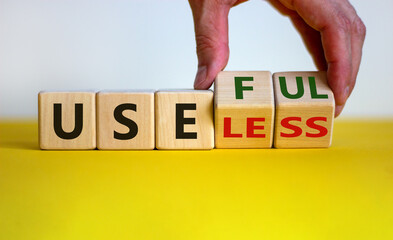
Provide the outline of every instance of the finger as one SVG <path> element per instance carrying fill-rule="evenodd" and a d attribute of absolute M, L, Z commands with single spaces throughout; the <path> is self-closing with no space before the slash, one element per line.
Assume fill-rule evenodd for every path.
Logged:
<path fill-rule="evenodd" d="M 328 1 L 312 0 L 308 1 L 300 0 L 280 0 L 286 7 L 295 11 L 299 14 L 308 25 L 321 33 L 322 46 L 323 46 L 325 58 L 328 66 L 327 75 L 329 84 L 334 94 L 337 108 L 336 115 L 338 115 L 342 109 L 349 95 L 351 82 L 353 81 L 353 70 L 351 36 L 351 16 L 348 16 L 343 5 L 346 0 L 336 1 Z"/>
<path fill-rule="evenodd" d="M 348 97 L 350 96 L 355 86 L 358 73 L 360 66 L 362 55 L 362 50 L 365 38 L 366 32 L 366 28 L 364 24 L 357 14 L 355 10 L 351 4 L 347 1 L 342 1 L 340 6 L 342 6 L 343 11 L 347 15 L 350 22 L 351 45 L 352 61 L 352 76 L 350 80 L 348 93 Z M 340 108 L 336 111 L 336 117 L 341 113 Z"/>
<path fill-rule="evenodd" d="M 298 15 L 290 17 L 293 24 L 300 34 L 307 49 L 309 51 L 318 70 L 322 71 L 326 71 L 327 69 L 327 64 L 325 58 L 324 52 L 321 39 L 321 34 L 317 31 L 306 24 L 302 18 Z"/>
<path fill-rule="evenodd" d="M 327 67 L 322 45 L 320 33 L 311 27 L 300 17 L 298 13 L 294 11 L 287 8 L 277 0 L 270 0 L 269 2 L 277 9 L 279 10 L 281 14 L 288 16 L 291 20 L 293 24 L 301 36 L 304 43 L 308 51 L 309 51 L 318 70 L 322 71 L 326 71 Z"/>
<path fill-rule="evenodd" d="M 325 55 L 328 66 L 327 74 L 328 82 L 333 92 L 335 97 L 335 101 L 337 109 L 336 112 L 336 116 L 338 116 L 343 108 L 349 95 L 350 88 L 350 84 L 352 80 L 352 71 L 353 73 L 351 38 L 350 33 L 347 33 L 346 30 L 341 29 L 337 29 L 334 27 L 329 27 L 321 33 L 323 46 L 324 46 Z"/>
<path fill-rule="evenodd" d="M 358 73 L 360 66 L 362 55 L 362 50 L 365 38 L 366 32 L 366 28 L 364 24 L 359 17 L 355 21 L 352 26 L 351 37 L 351 41 L 352 63 L 352 76 L 350 80 L 348 92 L 348 97 L 350 96 L 355 86 Z M 337 106 L 336 107 L 335 116 L 338 117 L 341 113 L 344 107 L 344 105 L 339 105 Z"/>
<path fill-rule="evenodd" d="M 239 0 L 235 1 L 236 2 L 232 5 L 235 6 L 236 6 L 240 4 L 248 1 L 249 0 Z"/>
<path fill-rule="evenodd" d="M 350 81 L 349 88 L 349 96 L 354 88 L 356 81 L 361 61 L 362 54 L 362 50 L 365 38 L 366 32 L 366 28 L 364 24 L 357 14 L 355 9 L 353 7 L 347 0 L 339 2 L 342 3 L 338 5 L 346 15 L 350 21 L 351 46 L 352 60 L 352 77 Z"/>
<path fill-rule="evenodd" d="M 341 113 L 345 105 L 344 103 L 344 105 L 340 105 L 336 106 L 335 111 L 335 117 L 338 117 Z"/>
<path fill-rule="evenodd" d="M 301 36 L 304 43 L 307 49 L 310 53 L 316 66 L 318 70 L 323 71 L 327 71 L 327 66 L 323 50 L 320 33 L 311 27 L 300 17 L 298 13 L 294 11 L 289 9 L 277 0 L 269 0 L 269 3 L 274 7 L 282 14 L 286 16 L 290 17 L 293 24 Z"/>
<path fill-rule="evenodd" d="M 210 87 L 216 76 L 226 65 L 229 57 L 228 36 L 228 15 L 231 5 L 217 1 L 189 1 L 193 12 L 195 32 L 197 46 L 198 68 L 194 84 L 194 89 L 207 89 Z"/>
<path fill-rule="evenodd" d="M 366 34 L 366 28 L 364 24 L 360 18 L 358 17 L 357 16 L 353 23 L 352 28 L 351 40 L 352 46 L 352 53 L 353 65 L 352 80 L 350 84 L 350 90 L 349 94 L 351 94 L 354 88 L 356 81 L 361 62 L 362 55 L 362 51 Z"/>

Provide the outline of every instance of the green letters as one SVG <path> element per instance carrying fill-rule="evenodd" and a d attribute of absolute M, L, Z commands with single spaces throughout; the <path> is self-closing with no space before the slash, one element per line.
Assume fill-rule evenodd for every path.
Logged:
<path fill-rule="evenodd" d="M 317 92 L 316 84 L 315 81 L 315 77 L 309 77 L 309 81 L 311 97 L 313 99 L 328 99 L 328 95 L 326 94 L 320 94 L 320 96 Z"/>
<path fill-rule="evenodd" d="M 286 78 L 284 77 L 279 77 L 280 87 L 282 93 L 286 98 L 293 99 L 297 99 L 301 98 L 304 94 L 304 90 L 303 81 L 302 77 L 296 77 L 297 88 L 298 90 L 296 94 L 290 94 L 288 91 L 286 83 Z"/>
<path fill-rule="evenodd" d="M 236 99 L 243 99 L 243 91 L 252 91 L 253 89 L 253 87 L 251 86 L 243 86 L 242 83 L 244 81 L 253 81 L 253 77 L 235 77 L 235 89 Z"/>
<path fill-rule="evenodd" d="M 303 78 L 301 77 L 296 77 L 297 88 L 298 90 L 296 94 L 290 94 L 288 91 L 285 77 L 279 77 L 280 88 L 283 95 L 284 96 L 289 99 L 297 99 L 301 98 L 304 94 L 304 89 Z M 328 99 L 328 95 L 326 94 L 318 94 L 316 84 L 315 77 L 308 77 L 310 90 L 311 98 L 314 99 Z"/>

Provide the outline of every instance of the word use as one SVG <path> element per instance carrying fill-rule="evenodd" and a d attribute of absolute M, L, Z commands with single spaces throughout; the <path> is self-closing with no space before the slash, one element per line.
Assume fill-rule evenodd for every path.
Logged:
<path fill-rule="evenodd" d="M 39 106 L 39 132 L 41 149 L 100 149 L 104 150 L 151 149 L 200 149 L 225 148 L 298 148 L 328 147 L 331 145 L 335 103 L 333 94 L 327 83 L 326 72 L 284 72 L 272 74 L 267 71 L 222 71 L 215 79 L 214 92 L 209 90 L 127 91 L 73 92 L 40 92 L 38 96 Z"/>

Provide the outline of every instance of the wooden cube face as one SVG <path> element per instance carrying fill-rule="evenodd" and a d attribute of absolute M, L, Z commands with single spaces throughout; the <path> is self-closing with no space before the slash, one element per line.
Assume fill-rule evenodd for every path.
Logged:
<path fill-rule="evenodd" d="M 112 150 L 119 149 L 154 149 L 155 145 L 154 112 L 154 91 L 142 91 L 138 92 L 134 91 L 128 91 L 114 92 L 105 91 L 97 93 L 97 148 L 100 149 Z"/>
<path fill-rule="evenodd" d="M 219 73 L 215 81 L 215 101 L 214 105 L 215 111 L 215 142 L 216 148 L 270 148 L 272 145 L 274 117 L 274 104 L 273 87 L 271 73 L 267 71 L 226 71 Z"/>
<path fill-rule="evenodd" d="M 180 90 L 178 91 L 160 91 L 156 92 L 155 97 L 156 123 L 156 148 L 161 149 L 212 149 L 214 146 L 214 134 L 213 111 L 213 92 L 208 90 Z"/>
<path fill-rule="evenodd" d="M 38 97 L 39 105 L 39 123 L 40 149 L 92 149 L 96 148 L 96 143 L 95 92 L 40 92 Z"/>
<path fill-rule="evenodd" d="M 283 72 L 273 74 L 274 87 L 276 100 L 276 112 L 275 133 L 274 146 L 277 148 L 302 148 L 325 147 L 329 147 L 331 144 L 335 105 L 333 93 L 327 83 L 326 72 Z"/>

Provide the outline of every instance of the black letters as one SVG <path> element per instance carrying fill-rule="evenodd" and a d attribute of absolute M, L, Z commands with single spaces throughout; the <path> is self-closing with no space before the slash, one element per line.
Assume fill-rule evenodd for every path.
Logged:
<path fill-rule="evenodd" d="M 122 114 L 124 110 L 132 110 L 136 112 L 138 107 L 134 104 L 127 103 L 129 104 L 122 104 L 116 107 L 114 111 L 114 116 L 117 121 L 122 124 L 128 127 L 130 132 L 126 133 L 119 133 L 115 131 L 114 132 L 114 138 L 120 140 L 128 140 L 133 138 L 137 135 L 138 131 L 138 127 L 136 123 L 132 120 L 125 117 Z"/>
<path fill-rule="evenodd" d="M 177 105 L 176 103 L 176 139 L 197 139 L 197 133 L 195 132 L 184 132 L 184 124 L 195 124 L 195 118 L 184 118 L 184 110 L 196 110 L 196 104 L 182 104 L 178 103 Z"/>
<path fill-rule="evenodd" d="M 54 129 L 57 136 L 63 139 L 64 139 L 68 140 L 77 138 L 81 133 L 82 132 L 83 124 L 83 104 L 79 103 L 75 104 L 75 126 L 73 131 L 69 132 L 65 132 L 62 127 L 62 104 L 58 103 L 54 103 Z"/>

